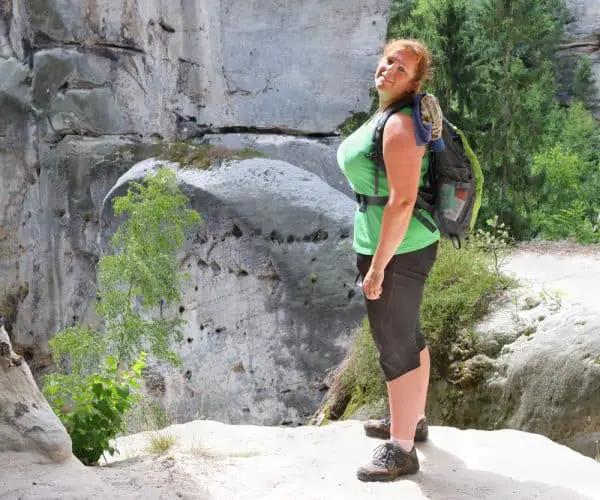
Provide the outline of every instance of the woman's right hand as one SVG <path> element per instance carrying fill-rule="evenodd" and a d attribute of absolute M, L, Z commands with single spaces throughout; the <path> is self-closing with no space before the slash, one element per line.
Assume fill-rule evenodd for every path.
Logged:
<path fill-rule="evenodd" d="M 384 271 L 382 270 L 380 271 L 370 267 L 366 275 L 363 280 L 362 286 L 365 297 L 370 300 L 375 300 L 379 299 L 383 291 L 382 287 L 384 276 Z"/>

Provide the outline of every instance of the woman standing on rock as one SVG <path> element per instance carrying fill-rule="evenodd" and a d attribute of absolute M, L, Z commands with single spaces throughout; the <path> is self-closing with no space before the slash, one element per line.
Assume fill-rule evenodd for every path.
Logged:
<path fill-rule="evenodd" d="M 375 83 L 379 96 L 379 112 L 341 143 L 337 154 L 338 162 L 356 195 L 359 203 L 355 218 L 353 246 L 357 254 L 357 266 L 361 276 L 370 328 L 379 353 L 379 359 L 387 384 L 391 419 L 364 422 L 367 435 L 389 439 L 376 449 L 372 461 L 358 470 L 358 479 L 365 481 L 386 481 L 419 471 L 419 463 L 413 442 L 427 440 L 427 423 L 424 415 L 428 387 L 430 364 L 429 353 L 419 325 L 419 312 L 426 279 L 435 261 L 440 234 L 434 227 L 413 216 L 418 190 L 427 175 L 429 166 L 425 145 L 419 145 L 412 116 L 413 108 L 410 104 L 389 118 L 383 131 L 383 152 L 386 174 L 379 176 L 377 189 L 374 171 L 376 167 L 370 157 L 373 147 L 372 134 L 379 115 L 393 104 L 416 95 L 431 72 L 431 58 L 426 48 L 420 42 L 409 40 L 396 40 L 387 44 L 375 74 Z M 440 136 L 442 115 L 436 100 L 430 95 L 420 103 L 428 111 L 434 135 Z M 382 196 L 388 197 L 384 205 L 375 203 Z M 434 223 L 427 213 L 422 212 L 427 220 Z"/>

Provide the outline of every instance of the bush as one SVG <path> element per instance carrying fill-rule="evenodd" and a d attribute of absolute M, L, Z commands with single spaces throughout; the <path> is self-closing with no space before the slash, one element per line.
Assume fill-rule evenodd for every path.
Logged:
<path fill-rule="evenodd" d="M 136 399 L 133 391 L 140 388 L 141 372 L 145 365 L 146 356 L 143 352 L 129 371 L 119 370 L 115 359 L 109 356 L 105 360 L 104 365 L 99 372 L 78 380 L 74 384 L 72 379 L 67 376 L 56 374 L 46 380 L 45 391 L 54 408 L 60 408 L 59 415 L 64 426 L 71 437 L 73 453 L 84 465 L 95 465 L 106 450 L 112 456 L 117 450 L 109 444 L 120 432 L 124 432 L 124 414 L 132 408 Z M 70 390 L 65 390 L 64 383 Z"/>

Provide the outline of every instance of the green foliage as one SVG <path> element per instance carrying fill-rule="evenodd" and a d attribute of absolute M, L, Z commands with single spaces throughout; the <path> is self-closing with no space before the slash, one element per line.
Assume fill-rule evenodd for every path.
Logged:
<path fill-rule="evenodd" d="M 237 150 L 206 144 L 194 144 L 184 141 L 168 144 L 164 146 L 158 157 L 162 159 L 180 163 L 182 168 L 191 168 L 204 170 L 228 160 L 241 160 L 260 157 L 264 157 L 264 154 L 252 148 L 245 148 Z"/>
<path fill-rule="evenodd" d="M 69 371 L 77 375 L 85 372 L 87 367 L 98 365 L 106 348 L 105 336 L 86 325 L 76 325 L 66 329 L 49 341 L 49 346 L 55 360 L 64 363 L 70 362 Z"/>
<path fill-rule="evenodd" d="M 124 415 L 133 405 L 136 399 L 132 391 L 140 388 L 141 372 L 146 364 L 146 356 L 143 352 L 130 370 L 119 370 L 115 358 L 107 356 L 99 372 L 79 379 L 72 379 L 68 375 L 52 374 L 46 378 L 44 389 L 45 394 L 51 402 L 72 439 L 73 453 L 86 465 L 96 464 L 104 452 L 108 451 L 111 456 L 117 451 L 109 442 L 119 433 L 124 431 Z M 64 387 L 65 382 L 70 389 L 67 393 Z"/>
<path fill-rule="evenodd" d="M 541 235 L 540 220 L 559 210 L 552 205 L 550 193 L 572 192 L 571 177 L 560 175 L 545 175 L 539 164 L 551 163 L 549 150 L 558 145 L 570 151 L 570 164 L 578 163 L 580 189 L 588 190 L 585 196 L 587 221 L 593 225 L 596 213 L 590 200 L 600 189 L 598 158 L 600 147 L 597 139 L 600 127 L 585 107 L 593 88 L 589 58 L 582 57 L 577 61 L 572 91 L 577 102 L 569 109 L 562 108 L 557 101 L 558 81 L 565 79 L 555 55 L 562 41 L 562 34 L 567 17 L 564 0 L 544 0 L 537 2 L 523 0 L 393 0 L 387 38 L 415 38 L 425 42 L 433 54 L 436 79 L 426 88 L 437 96 L 447 116 L 463 130 L 473 146 L 482 166 L 486 180 L 480 220 L 485 221 L 496 214 L 518 240 Z"/>
<path fill-rule="evenodd" d="M 150 344 L 150 351 L 155 357 L 177 363 L 177 356 L 169 350 L 169 342 L 172 337 L 181 340 L 181 319 L 147 318 L 157 307 L 170 306 L 179 302 L 183 276 L 179 269 L 177 251 L 184 245 L 185 231 L 192 228 L 200 222 L 199 213 L 186 209 L 187 199 L 178 189 L 174 173 L 164 168 L 154 176 L 148 178 L 146 184 L 132 183 L 126 195 L 114 200 L 115 216 L 127 216 L 110 241 L 115 254 L 103 257 L 100 262 L 98 279 L 100 300 L 97 308 L 104 319 L 106 340 L 119 361 L 128 362 L 141 349 L 144 340 Z"/>
<path fill-rule="evenodd" d="M 386 388 L 379 363 L 377 350 L 372 338 L 367 318 L 364 318 L 360 331 L 352 346 L 348 362 L 341 374 L 339 380 L 342 392 L 352 394 L 346 411 L 354 409 L 359 405 L 372 404 L 379 399 L 386 397 Z"/>
<path fill-rule="evenodd" d="M 575 200 L 569 208 L 558 209 L 557 213 L 548 215 L 546 219 L 540 221 L 541 233 L 545 239 L 553 240 L 574 239 L 582 244 L 591 244 L 600 243 L 600 233 L 597 226 L 592 223 L 589 218 L 587 208 L 581 200 Z M 600 211 L 597 211 L 598 215 L 600 218 Z"/>
<path fill-rule="evenodd" d="M 593 69 L 591 59 L 586 57 L 581 57 L 578 61 L 578 63 L 573 80 L 573 95 L 576 100 L 583 103 L 589 103 L 592 99 L 596 97 L 597 91 L 596 93 L 593 78 Z"/>
<path fill-rule="evenodd" d="M 447 376 L 450 363 L 462 354 L 466 356 L 476 354 L 472 352 L 457 353 L 452 350 L 459 344 L 460 336 L 486 314 L 490 305 L 508 284 L 491 268 L 490 255 L 482 252 L 472 244 L 468 244 L 458 252 L 444 240 L 441 246 L 438 259 L 427 281 L 421 311 L 421 326 L 427 334 L 427 340 L 431 350 L 432 375 L 443 378 Z"/>
<path fill-rule="evenodd" d="M 175 174 L 165 168 L 145 179 L 144 183 L 132 183 L 126 195 L 113 201 L 115 216 L 125 218 L 111 240 L 112 255 L 103 256 L 98 265 L 98 311 L 104 321 L 104 329 L 101 333 L 87 326 L 77 325 L 57 334 L 50 342 L 53 357 L 61 370 L 43 378 L 43 390 L 53 408 L 71 435 L 74 454 L 85 464 L 94 464 L 105 450 L 114 453 L 109 441 L 125 429 L 125 415 L 137 400 L 134 391 L 138 389 L 147 349 L 154 357 L 176 364 L 180 363 L 178 356 L 170 349 L 171 342 L 182 338 L 182 320 L 163 318 L 163 308 L 179 303 L 181 286 L 184 276 L 179 269 L 177 254 L 184 244 L 185 232 L 200 223 L 200 215 L 186 208 L 188 200 L 178 189 Z"/>

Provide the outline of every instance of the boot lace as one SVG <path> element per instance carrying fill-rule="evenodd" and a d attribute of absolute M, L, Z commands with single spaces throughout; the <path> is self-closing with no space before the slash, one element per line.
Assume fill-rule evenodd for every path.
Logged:
<path fill-rule="evenodd" d="M 375 466 L 384 468 L 389 469 L 397 465 L 402 462 L 401 456 L 397 451 L 393 443 L 386 442 L 376 448 L 374 452 L 374 456 L 372 462 Z"/>

